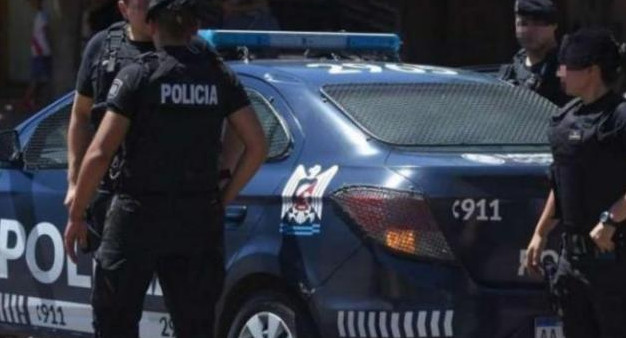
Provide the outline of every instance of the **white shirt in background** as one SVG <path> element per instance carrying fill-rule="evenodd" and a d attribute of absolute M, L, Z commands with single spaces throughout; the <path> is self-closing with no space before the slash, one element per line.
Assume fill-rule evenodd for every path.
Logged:
<path fill-rule="evenodd" d="M 50 45 L 46 36 L 45 29 L 48 24 L 48 19 L 44 11 L 40 10 L 36 14 L 34 18 L 33 29 L 31 41 L 31 52 L 33 56 L 50 56 L 51 54 Z"/>

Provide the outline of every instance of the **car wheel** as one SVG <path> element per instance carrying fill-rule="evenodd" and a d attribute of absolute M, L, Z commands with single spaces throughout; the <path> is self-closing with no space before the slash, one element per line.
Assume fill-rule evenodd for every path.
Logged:
<path fill-rule="evenodd" d="M 237 313 L 228 333 L 228 338 L 311 338 L 309 322 L 310 322 L 304 311 L 298 311 L 296 305 L 288 298 L 278 293 L 270 292 L 266 292 L 255 296 L 247 300 Z"/>

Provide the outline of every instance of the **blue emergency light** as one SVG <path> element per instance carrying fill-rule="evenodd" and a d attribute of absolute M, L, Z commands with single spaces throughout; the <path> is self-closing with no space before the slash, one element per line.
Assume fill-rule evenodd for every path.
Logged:
<path fill-rule="evenodd" d="M 210 43 L 216 48 L 243 47 L 251 48 L 302 49 L 312 49 L 353 51 L 362 50 L 388 52 L 399 52 L 402 40 L 395 34 L 367 33 L 340 33 L 318 32 L 276 31 L 254 31 L 232 30 L 200 30 L 199 35 Z"/>

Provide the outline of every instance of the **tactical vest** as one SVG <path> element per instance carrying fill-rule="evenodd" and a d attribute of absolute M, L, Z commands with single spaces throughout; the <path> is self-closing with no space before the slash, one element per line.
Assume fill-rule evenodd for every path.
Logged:
<path fill-rule="evenodd" d="M 539 91 L 544 83 L 545 79 L 551 76 L 555 76 L 558 66 L 557 62 L 552 62 L 553 55 L 549 54 L 536 73 L 528 69 L 525 64 L 526 60 L 526 53 L 522 52 L 518 52 L 515 56 L 513 62 L 508 70 L 509 74 L 505 74 L 506 78 L 504 79 L 516 85 L 522 86 L 534 91 Z"/>
<path fill-rule="evenodd" d="M 556 75 L 559 65 L 554 52 L 548 54 L 538 69 L 534 72 L 525 65 L 527 53 L 522 50 L 514 56 L 512 64 L 502 67 L 500 71 L 499 78 L 512 84 L 517 86 L 521 86 L 531 90 L 545 97 L 554 103 L 560 106 L 564 105 L 571 99 L 561 91 L 560 81 Z"/>
<path fill-rule="evenodd" d="M 146 56 L 140 61 L 146 73 L 138 97 L 140 109 L 133 117 L 129 131 L 120 153 L 120 167 L 117 191 L 133 194 L 142 194 L 165 193 L 169 194 L 202 193 L 212 194 L 217 192 L 218 172 L 218 160 L 221 147 L 221 137 L 222 125 L 225 114 L 217 92 L 223 88 L 215 55 L 204 50 L 193 62 L 182 63 L 164 52 L 152 53 Z"/>
<path fill-rule="evenodd" d="M 626 148 L 623 143 L 623 131 L 618 132 L 613 120 L 618 106 L 622 109 L 626 109 L 626 102 L 615 94 L 601 111 L 577 114 L 583 106 L 581 100 L 573 101 L 557 115 L 552 118 L 551 127 L 548 134 L 554 159 L 551 169 L 551 176 L 556 198 L 557 213 L 568 231 L 583 233 L 590 231 L 597 223 L 601 212 L 609 209 L 626 191 Z"/>
<path fill-rule="evenodd" d="M 92 82 L 94 90 L 94 99 L 91 114 L 91 121 L 94 128 L 98 127 L 106 111 L 106 102 L 109 89 L 118 72 L 125 66 L 131 63 L 138 55 L 133 49 L 124 47 L 128 42 L 126 22 L 119 22 L 110 26 L 107 30 L 105 40 L 99 55 L 94 61 L 94 75 L 92 78 Z"/>

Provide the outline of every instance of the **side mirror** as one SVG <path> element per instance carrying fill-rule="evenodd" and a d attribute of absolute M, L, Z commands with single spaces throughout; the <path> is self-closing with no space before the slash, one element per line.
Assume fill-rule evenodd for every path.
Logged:
<path fill-rule="evenodd" d="M 21 161 L 21 157 L 19 136 L 16 130 L 4 130 L 0 132 L 0 164 L 13 164 Z"/>

